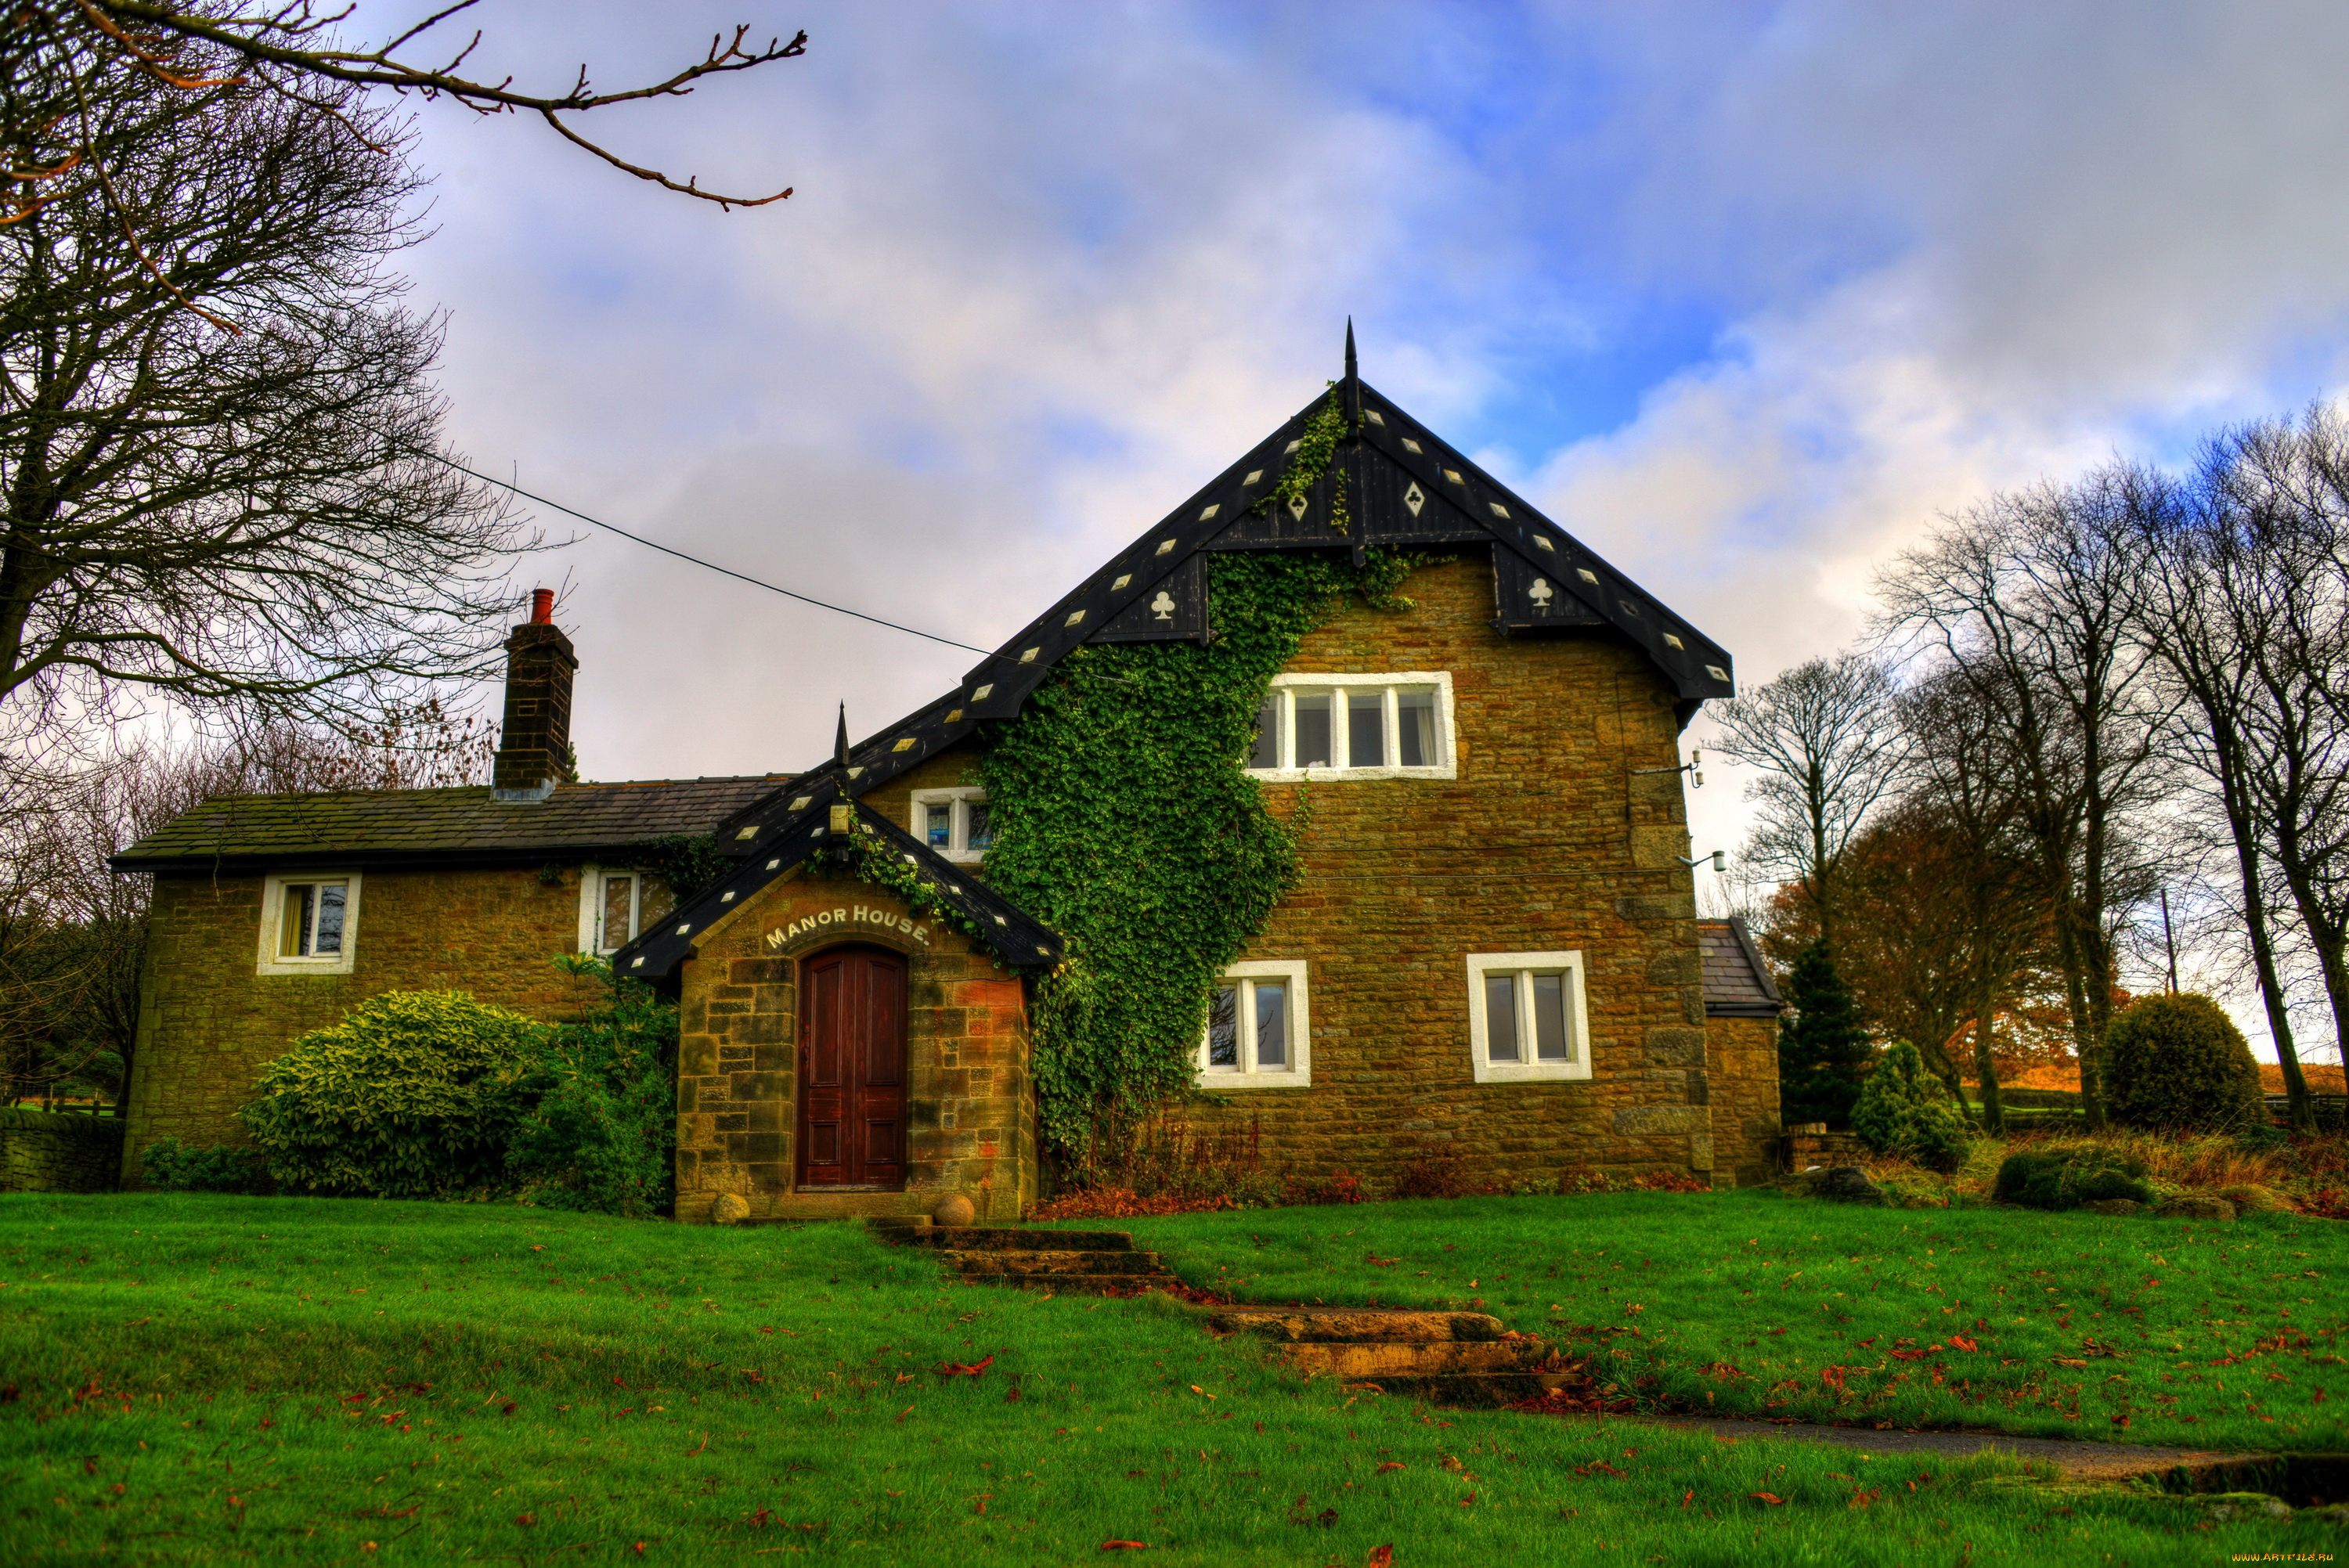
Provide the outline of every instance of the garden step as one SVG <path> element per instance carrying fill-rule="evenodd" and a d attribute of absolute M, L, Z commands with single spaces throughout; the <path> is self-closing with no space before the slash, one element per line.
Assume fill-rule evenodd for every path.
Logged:
<path fill-rule="evenodd" d="M 1498 1319 L 1484 1314 L 1339 1307 L 1310 1308 L 1266 1306 L 1229 1308 L 1211 1317 L 1210 1326 L 1220 1333 L 1245 1333 L 1291 1343 L 1339 1343 L 1499 1341 L 1504 1329 Z"/>
<path fill-rule="evenodd" d="M 1309 1374 L 1325 1374 L 1348 1381 L 1378 1381 L 1475 1373 L 1514 1372 L 1526 1370 L 1547 1351 L 1538 1341 L 1437 1342 L 1293 1343 L 1281 1346 L 1276 1354 L 1287 1366 Z"/>
<path fill-rule="evenodd" d="M 1125 1295 L 1164 1288 L 1174 1282 L 1171 1274 L 966 1274 L 961 1277 L 966 1284 L 1074 1295 Z"/>
<path fill-rule="evenodd" d="M 974 1226 L 950 1227 L 935 1225 L 904 1233 L 905 1243 L 963 1252 L 1070 1251 L 1107 1252 L 1132 1252 L 1133 1240 L 1129 1233 L 1033 1230 Z"/>
<path fill-rule="evenodd" d="M 1105 1250 L 1025 1251 L 982 1252 L 940 1248 L 940 1259 L 968 1275 L 1006 1275 L 1164 1274 L 1167 1273 L 1156 1253 Z"/>

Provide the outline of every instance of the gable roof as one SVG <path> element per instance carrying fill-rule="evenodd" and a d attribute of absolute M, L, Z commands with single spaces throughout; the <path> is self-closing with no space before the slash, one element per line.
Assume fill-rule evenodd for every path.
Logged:
<path fill-rule="evenodd" d="M 1700 920 L 1697 924 L 1702 971 L 1703 997 L 1708 1016 L 1775 1018 L 1785 1006 L 1742 917 L 1722 920 Z"/>
<path fill-rule="evenodd" d="M 560 785 L 543 801 L 497 800 L 489 787 L 233 796 L 209 799 L 144 837 L 109 861 L 118 872 L 234 871 L 296 861 L 356 867 L 396 863 L 515 863 L 552 857 L 578 860 L 628 851 L 670 835 L 710 833 L 727 818 L 771 794 L 792 776 L 771 774 L 681 780 Z"/>
<path fill-rule="evenodd" d="M 851 748 L 846 766 L 832 761 L 805 777 L 837 776 L 859 797 L 972 735 L 982 721 L 1010 719 L 1062 658 L 1086 644 L 1210 639 L 1213 632 L 1205 558 L 1213 552 L 1348 548 L 1359 562 L 1366 548 L 1449 544 L 1490 547 L 1495 565 L 1495 628 L 1506 635 L 1598 632 L 1622 636 L 1640 650 L 1675 690 L 1683 725 L 1704 699 L 1734 695 L 1732 655 L 1530 504 L 1355 375 L 1350 326 L 1346 378 L 1333 389 L 1360 418 L 1325 472 L 1295 504 L 1263 505 L 1330 395 L 1319 395 L 970 671 L 957 687 Z M 1332 526 L 1332 503 L 1341 476 L 1350 527 Z"/>
<path fill-rule="evenodd" d="M 773 809 L 758 811 L 721 839 L 721 845 L 744 857 L 738 871 L 679 904 L 662 922 L 613 955 L 615 971 L 660 985 L 673 982 L 682 961 L 691 956 L 696 934 L 752 894 L 789 876 L 797 867 L 841 844 L 844 836 L 833 830 L 833 807 L 846 806 L 856 831 L 870 836 L 903 859 L 937 903 L 953 910 L 981 933 L 981 941 L 999 960 L 1013 968 L 1057 965 L 1065 952 L 1060 937 L 979 881 L 969 868 L 950 862 L 864 803 L 848 799 L 835 779 L 818 779 L 776 798 Z"/>

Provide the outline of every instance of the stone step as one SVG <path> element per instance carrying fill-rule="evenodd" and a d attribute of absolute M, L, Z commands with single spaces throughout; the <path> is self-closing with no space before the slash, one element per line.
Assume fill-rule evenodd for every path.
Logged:
<path fill-rule="evenodd" d="M 1286 1365 L 1306 1373 L 1330 1376 L 1350 1382 L 1412 1378 L 1474 1373 L 1516 1372 L 1529 1369 L 1547 1350 L 1537 1341 L 1490 1341 L 1474 1342 L 1292 1343 L 1281 1346 L 1275 1354 Z"/>
<path fill-rule="evenodd" d="M 1030 1251 L 978 1252 L 939 1248 L 940 1260 L 968 1275 L 1032 1275 L 1141 1274 L 1164 1275 L 1168 1273 L 1156 1253 L 1124 1251 Z"/>
<path fill-rule="evenodd" d="M 1267 1307 L 1225 1308 L 1209 1320 L 1211 1327 L 1220 1333 L 1247 1333 L 1287 1343 L 1428 1343 L 1459 1341 L 1500 1341 L 1504 1329 L 1498 1319 L 1484 1314 L 1344 1307 Z"/>
<path fill-rule="evenodd" d="M 965 1284 L 1072 1295 L 1130 1295 L 1164 1287 L 1175 1282 L 1167 1274 L 987 1274 L 961 1276 Z"/>
<path fill-rule="evenodd" d="M 1350 1381 L 1345 1387 L 1365 1392 L 1374 1388 L 1385 1397 L 1413 1398 L 1449 1408 L 1498 1408 L 1546 1395 L 1549 1389 L 1537 1375 L 1523 1371 L 1403 1376 Z"/>
<path fill-rule="evenodd" d="M 1133 1240 L 1129 1233 L 1033 1230 L 993 1227 L 951 1227 L 935 1225 L 908 1232 L 904 1238 L 907 1243 L 965 1252 L 1071 1251 L 1132 1252 Z"/>

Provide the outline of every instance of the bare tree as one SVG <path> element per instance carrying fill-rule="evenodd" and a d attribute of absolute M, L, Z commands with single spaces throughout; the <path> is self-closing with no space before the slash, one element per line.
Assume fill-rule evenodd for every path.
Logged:
<path fill-rule="evenodd" d="M 413 171 L 311 107 L 258 90 L 223 88 L 202 97 L 127 76 L 101 81 L 90 118 L 122 129 L 107 182 L 129 225 L 98 203 L 57 203 L 0 229 L 0 708 L 41 711 L 56 734 L 157 697 L 190 711 L 356 722 L 420 697 L 431 684 L 493 672 L 510 557 L 533 543 L 490 493 L 440 460 L 443 403 L 426 378 L 441 340 L 439 321 L 409 309 L 386 258 L 417 237 L 403 207 L 417 184 Z M 396 153 L 404 133 L 341 90 L 340 117 Z M 181 307 L 193 297 L 242 328 L 218 332 Z"/>
<path fill-rule="evenodd" d="M 1823 939 L 1834 944 L 1842 861 L 1872 810 L 1895 792 L 1906 763 L 1906 740 L 1894 717 L 1894 686 L 1882 663 L 1864 654 L 1844 653 L 1832 659 L 1814 659 L 1714 709 L 1715 748 L 1725 756 L 1761 771 L 1745 794 L 1762 806 L 1760 822 L 1740 859 L 1795 884 L 1812 904 Z"/>
<path fill-rule="evenodd" d="M 158 88 L 195 98 L 226 87 L 261 93 L 342 121 L 355 142 L 382 150 L 374 124 L 350 113 L 355 95 L 376 89 L 454 101 L 482 114 L 535 113 L 561 137 L 626 174 L 724 207 L 762 205 L 790 197 L 791 189 L 751 198 L 720 193 L 623 159 L 573 129 L 571 118 L 621 104 L 688 96 L 707 78 L 748 71 L 805 53 L 806 33 L 756 46 L 746 25 L 714 37 L 701 56 L 654 82 L 609 91 L 594 88 L 583 64 L 567 90 L 554 94 L 521 92 L 512 79 L 478 79 L 460 74 L 482 36 L 436 46 L 443 26 L 478 3 L 457 0 L 379 46 L 344 47 L 336 29 L 351 16 L 351 5 L 321 12 L 312 0 L 216 0 L 191 5 L 152 0 L 15 0 L 0 16 L 0 77 L 11 88 L 0 130 L 13 155 L 0 222 L 103 189 L 109 161 L 123 145 L 84 114 L 85 104 L 131 88 Z M 430 57 L 411 51 L 438 47 Z"/>
<path fill-rule="evenodd" d="M 1993 499 L 1946 522 L 1928 547 L 1903 554 L 1879 580 L 1886 633 L 1919 643 L 1954 689 L 2000 725 L 1999 747 L 2018 784 L 2021 813 L 2051 900 L 2079 1058 L 2083 1106 L 2092 1127 L 2105 1122 L 2097 1060 L 2116 982 L 2116 928 L 2144 890 L 2144 872 L 2127 836 L 2134 814 L 2144 809 L 2157 784 L 2154 739 L 2161 716 L 2147 668 L 2151 655 L 2137 634 L 2143 611 L 2143 569 L 2129 524 L 2134 471 L 2114 467 L 2071 485 L 2046 484 Z"/>

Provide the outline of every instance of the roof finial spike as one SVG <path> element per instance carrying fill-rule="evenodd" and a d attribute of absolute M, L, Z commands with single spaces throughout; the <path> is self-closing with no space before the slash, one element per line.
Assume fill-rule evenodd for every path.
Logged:
<path fill-rule="evenodd" d="M 844 769 L 849 762 L 850 742 L 845 722 L 843 700 L 840 705 L 838 725 L 836 732 L 834 761 Z"/>
<path fill-rule="evenodd" d="M 1350 315 L 1347 318 L 1344 365 L 1343 402 L 1346 418 L 1350 425 L 1359 427 L 1361 421 L 1360 382 L 1355 341 Z"/>

